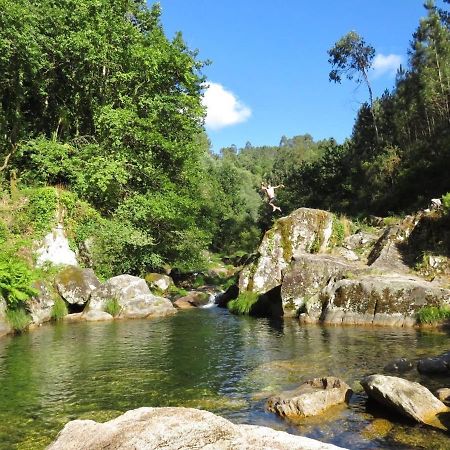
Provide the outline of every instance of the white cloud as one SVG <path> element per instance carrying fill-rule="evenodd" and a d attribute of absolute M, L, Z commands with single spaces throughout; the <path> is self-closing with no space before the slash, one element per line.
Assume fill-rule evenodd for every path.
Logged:
<path fill-rule="evenodd" d="M 394 75 L 396 74 L 396 72 L 403 60 L 402 56 L 394 54 L 385 55 L 381 54 L 377 54 L 374 59 L 373 65 L 374 73 L 375 78 L 379 77 L 385 74 Z"/>
<path fill-rule="evenodd" d="M 250 108 L 240 102 L 233 92 L 226 90 L 220 83 L 208 82 L 207 85 L 202 102 L 207 109 L 207 115 L 205 120 L 205 124 L 209 129 L 217 130 L 229 126 L 244 122 L 250 117 L 252 112 Z"/>

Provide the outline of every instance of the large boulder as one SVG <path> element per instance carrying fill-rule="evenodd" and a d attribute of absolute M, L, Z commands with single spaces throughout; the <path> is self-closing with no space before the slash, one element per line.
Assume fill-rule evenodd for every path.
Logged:
<path fill-rule="evenodd" d="M 376 374 L 366 377 L 361 380 L 361 384 L 369 397 L 403 415 L 418 422 L 442 428 L 444 428 L 438 417 L 439 414 L 450 412 L 449 408 L 438 399 L 426 388 L 418 383 L 409 381 L 401 378 Z"/>
<path fill-rule="evenodd" d="M 320 296 L 321 291 L 329 284 L 330 280 L 338 280 L 361 271 L 359 267 L 333 256 L 321 254 L 310 254 L 304 253 L 295 255 L 292 262 L 285 272 L 282 284 L 281 293 L 282 304 L 284 316 L 297 316 L 300 311 L 306 312 L 310 318 L 319 319 L 321 313 L 322 307 Z"/>
<path fill-rule="evenodd" d="M 13 330 L 6 318 L 6 301 L 0 295 L 0 337 L 8 334 L 13 332 Z"/>
<path fill-rule="evenodd" d="M 305 208 L 301 208 L 294 211 L 288 216 L 279 219 L 271 229 L 266 232 L 258 250 L 259 256 L 257 260 L 242 270 L 239 280 L 239 288 L 241 292 L 245 290 L 260 293 L 265 293 L 281 284 L 284 270 L 288 267 L 294 255 L 304 252 L 321 252 L 327 248 L 332 233 L 333 215 L 327 211 Z"/>
<path fill-rule="evenodd" d="M 274 412 L 283 417 L 297 417 L 301 418 L 320 414 L 331 407 L 345 402 L 348 403 L 351 397 L 352 391 L 348 385 L 340 379 L 333 377 L 326 377 L 324 378 L 315 378 L 304 383 L 294 390 L 286 392 L 268 399 L 267 404 L 268 410 Z"/>
<path fill-rule="evenodd" d="M 149 284 L 150 289 L 163 293 L 167 292 L 174 283 L 171 277 L 167 275 L 163 274 L 155 273 L 148 273 L 145 277 L 145 281 Z"/>
<path fill-rule="evenodd" d="M 41 267 L 48 263 L 55 265 L 70 265 L 74 266 L 78 265 L 75 252 L 71 249 L 62 224 L 59 224 L 49 233 L 45 236 L 42 243 L 36 251 L 37 258 L 36 263 L 37 267 Z"/>
<path fill-rule="evenodd" d="M 97 423 L 91 420 L 75 420 L 66 424 L 54 443 L 49 446 L 47 450 L 84 450 L 117 449 L 163 449 L 168 450 L 191 449 L 240 450 L 269 449 L 288 450 L 313 450 L 339 449 L 336 446 L 319 442 L 309 438 L 291 435 L 287 433 L 260 426 L 244 425 L 236 425 L 223 418 L 206 411 L 188 408 L 150 408 L 145 407 L 129 411 L 115 419 L 105 423 Z"/>
<path fill-rule="evenodd" d="M 424 373 L 430 375 L 445 375 L 450 374 L 450 352 L 446 352 L 438 356 L 423 358 L 417 362 L 417 369 L 420 373 Z"/>
<path fill-rule="evenodd" d="M 27 303 L 27 306 L 32 318 L 32 322 L 37 325 L 50 321 L 52 317 L 52 309 L 54 305 L 56 299 L 58 295 L 53 286 L 49 286 L 48 284 L 41 281 L 37 281 L 33 286 L 39 293 Z"/>
<path fill-rule="evenodd" d="M 450 304 L 450 290 L 441 288 L 429 282 L 413 277 L 399 275 L 385 276 L 366 275 L 355 279 L 344 279 L 336 282 L 327 293 L 327 302 L 322 315 L 322 320 L 328 324 L 365 324 L 395 326 L 412 326 L 416 324 L 416 314 L 419 309 L 425 306 L 440 306 Z"/>
<path fill-rule="evenodd" d="M 92 310 L 96 310 L 105 311 L 109 301 L 116 300 L 120 308 L 119 318 L 141 318 L 163 316 L 175 313 L 176 311 L 169 299 L 152 295 L 146 282 L 141 278 L 129 275 L 121 275 L 109 279 L 92 292 L 88 303 L 85 309 L 86 313 Z"/>
<path fill-rule="evenodd" d="M 93 270 L 89 268 L 85 269 L 75 266 L 69 266 L 62 270 L 55 278 L 55 284 L 61 297 L 70 304 L 75 304 L 82 305 L 87 302 L 92 291 L 93 291 L 99 287 L 101 283 L 96 276 Z"/>

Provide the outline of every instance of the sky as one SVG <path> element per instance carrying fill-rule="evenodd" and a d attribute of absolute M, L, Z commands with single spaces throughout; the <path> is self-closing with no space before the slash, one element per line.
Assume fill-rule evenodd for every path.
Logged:
<path fill-rule="evenodd" d="M 422 0 L 280 0 L 276 2 L 272 0 L 160 0 L 164 30 L 169 39 L 180 30 L 188 47 L 199 51 L 198 59 L 212 61 L 203 71 L 208 83 L 203 101 L 207 108 L 206 130 L 214 151 L 232 145 L 243 147 L 248 142 L 255 146 L 266 145 L 277 145 L 283 135 L 288 137 L 308 133 L 316 140 L 333 137 L 339 142 L 350 136 L 357 111 L 362 103 L 368 100 L 367 88 L 352 81 L 343 80 L 342 84 L 330 83 L 328 77 L 331 68 L 326 51 L 347 32 L 354 30 L 376 49 L 376 55 L 370 77 L 376 97 L 393 87 L 397 66 L 407 64 L 407 52 L 412 36 L 425 12 Z"/>

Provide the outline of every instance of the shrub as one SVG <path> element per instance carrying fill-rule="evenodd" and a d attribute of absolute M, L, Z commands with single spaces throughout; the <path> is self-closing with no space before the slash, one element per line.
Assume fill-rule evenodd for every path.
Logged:
<path fill-rule="evenodd" d="M 332 233 L 330 239 L 330 245 L 334 247 L 337 246 L 341 246 L 345 238 L 346 233 L 345 226 L 344 222 L 334 216 L 333 218 L 332 227 Z"/>
<path fill-rule="evenodd" d="M 27 312 L 22 308 L 18 308 L 14 309 L 6 309 L 6 318 L 8 322 L 11 326 L 16 332 L 23 332 L 28 326 L 31 322 L 31 318 Z"/>
<path fill-rule="evenodd" d="M 38 291 L 32 287 L 32 283 L 36 280 L 34 274 L 23 261 L 16 259 L 8 259 L 0 259 L 0 293 L 4 298 L 9 306 L 16 307 L 25 302 L 33 296 L 38 294 Z"/>
<path fill-rule="evenodd" d="M 229 302 L 227 306 L 230 312 L 234 314 L 243 315 L 249 315 L 252 309 L 253 305 L 257 302 L 259 298 L 259 294 L 254 292 L 250 292 L 246 291 L 241 293 L 236 299 Z"/>
<path fill-rule="evenodd" d="M 443 321 L 450 318 L 450 307 L 446 306 L 438 307 L 427 306 L 420 309 L 417 313 L 417 319 L 419 323 L 428 324 L 439 322 Z"/>
<path fill-rule="evenodd" d="M 442 196 L 442 205 L 445 213 L 450 215 L 450 192 Z"/>
<path fill-rule="evenodd" d="M 114 317 L 116 317 L 120 312 L 122 308 L 121 307 L 117 298 L 113 298 L 108 300 L 105 306 L 105 311 Z"/>
<path fill-rule="evenodd" d="M 57 321 L 62 319 L 62 318 L 68 314 L 68 309 L 66 304 L 62 298 L 58 297 L 54 300 L 54 304 L 51 310 L 51 315 L 52 319 Z"/>

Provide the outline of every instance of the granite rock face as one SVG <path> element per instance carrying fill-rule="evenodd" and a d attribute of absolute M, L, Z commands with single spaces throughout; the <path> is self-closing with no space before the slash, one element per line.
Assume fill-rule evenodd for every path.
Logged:
<path fill-rule="evenodd" d="M 353 279 L 344 279 L 336 282 L 327 294 L 328 298 L 322 316 L 323 322 L 327 324 L 363 324 L 393 326 L 413 326 L 416 322 L 416 314 L 419 309 L 425 306 L 438 306 L 450 304 L 450 290 L 438 287 L 429 282 L 417 278 L 404 275 L 390 276 L 377 276 L 368 275 Z"/>
<path fill-rule="evenodd" d="M 253 450 L 257 449 L 290 450 L 331 450 L 340 448 L 333 445 L 323 443 L 309 438 L 291 435 L 287 433 L 260 426 L 244 425 L 236 425 L 223 418 L 206 411 L 188 408 L 148 408 L 144 407 L 129 411 L 115 419 L 105 423 L 97 423 L 91 420 L 75 420 L 66 424 L 54 443 L 49 446 L 47 450 L 86 450 L 115 449 L 120 450 L 143 449 L 154 449 L 177 450 L 181 449 L 230 450 Z"/>
<path fill-rule="evenodd" d="M 349 401 L 352 391 L 348 385 L 343 381 L 334 377 L 327 377 L 325 378 L 316 378 L 306 382 L 299 386 L 296 390 L 285 392 L 277 396 L 274 396 L 268 399 L 267 406 L 268 410 L 274 412 L 283 417 L 307 417 L 321 414 L 330 407 Z"/>
<path fill-rule="evenodd" d="M 95 310 L 105 311 L 108 301 L 116 299 L 121 309 L 118 318 L 144 318 L 170 315 L 177 311 L 168 299 L 151 294 L 150 290 L 146 282 L 141 278 L 129 275 L 119 275 L 108 280 L 92 292 L 88 303 L 85 309 L 86 313 Z"/>
<path fill-rule="evenodd" d="M 155 273 L 150 273 L 145 276 L 145 280 L 149 285 L 150 289 L 152 289 L 162 292 L 160 293 L 165 293 L 174 283 L 171 277 L 167 275 L 163 274 Z"/>
<path fill-rule="evenodd" d="M 58 295 L 53 286 L 52 286 L 38 280 L 33 287 L 38 290 L 38 294 L 34 297 L 27 303 L 27 307 L 31 315 L 33 324 L 38 325 L 50 321 L 52 317 L 52 309 L 55 303 L 55 299 Z"/>
<path fill-rule="evenodd" d="M 55 283 L 59 293 L 63 299 L 67 301 L 70 304 L 75 304 L 82 305 L 87 302 L 91 293 L 100 286 L 100 282 L 92 269 L 84 269 L 74 266 L 69 266 L 61 271 L 55 278 Z"/>
<path fill-rule="evenodd" d="M 6 301 L 0 295 L 0 337 L 9 334 L 13 331 L 6 318 L 5 311 L 6 313 Z"/>
<path fill-rule="evenodd" d="M 287 268 L 295 254 L 312 251 L 319 252 L 327 248 L 332 233 L 333 217 L 331 213 L 317 209 L 301 208 L 294 211 L 289 215 L 278 220 L 274 226 L 266 232 L 258 250 L 259 256 L 257 260 L 242 270 L 239 280 L 239 289 L 242 291 L 246 290 L 263 294 L 268 292 L 282 283 L 283 271 Z"/>

